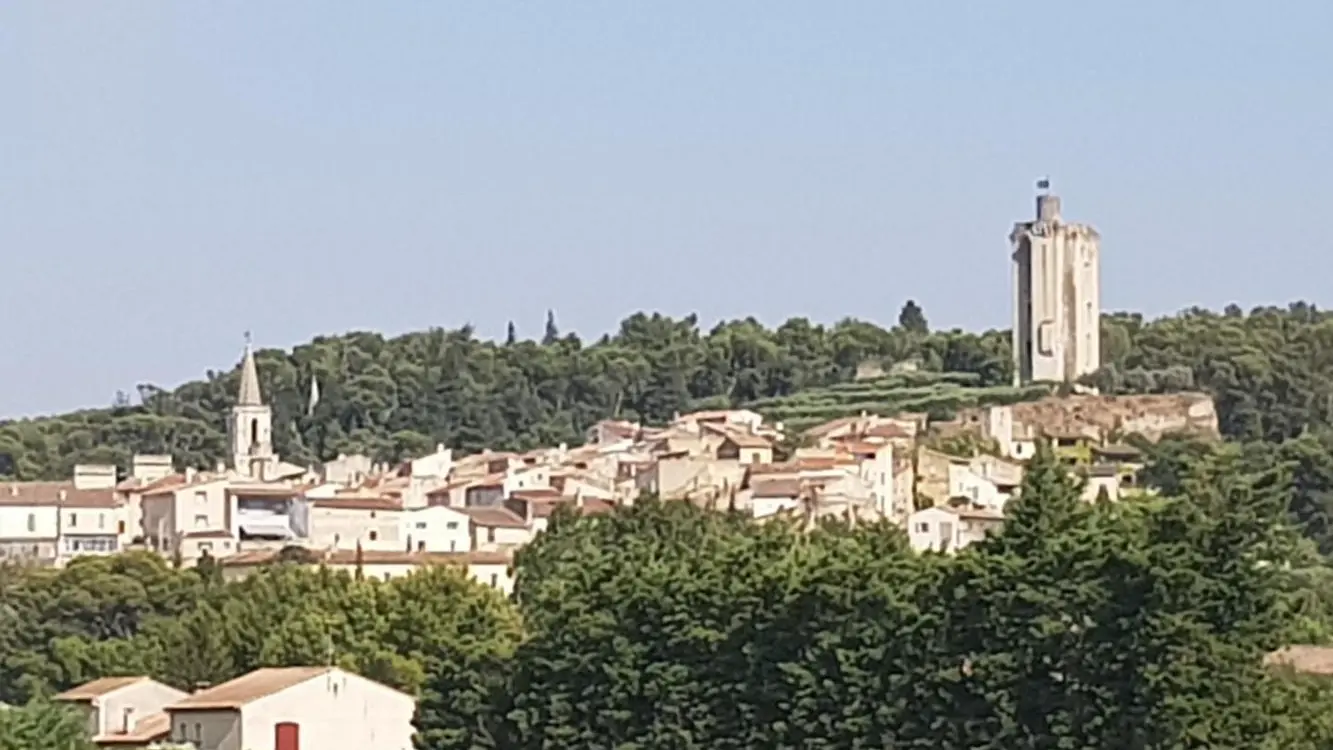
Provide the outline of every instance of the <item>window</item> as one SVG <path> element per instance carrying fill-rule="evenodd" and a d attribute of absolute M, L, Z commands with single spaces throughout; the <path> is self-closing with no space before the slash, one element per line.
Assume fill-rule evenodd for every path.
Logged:
<path fill-rule="evenodd" d="M 69 527 L 73 528 L 77 526 L 77 514 L 72 512 L 69 515 Z"/>
<path fill-rule="evenodd" d="M 36 517 L 34 513 L 29 513 L 27 519 L 27 530 L 30 532 L 35 532 L 36 528 Z"/>
<path fill-rule="evenodd" d="M 105 514 L 99 512 L 98 519 L 98 529 L 105 529 L 106 523 L 106 519 Z"/>
<path fill-rule="evenodd" d="M 496 531 L 494 527 L 487 527 L 487 538 L 488 542 L 495 542 L 496 538 Z"/>
<path fill-rule="evenodd" d="M 930 528 L 929 522 L 924 522 L 916 524 L 916 531 L 920 533 L 928 533 Z"/>
<path fill-rule="evenodd" d="M 375 520 L 376 516 L 376 512 L 372 510 L 371 512 L 370 510 L 370 518 Z"/>
<path fill-rule="evenodd" d="M 212 548 L 212 542 L 199 542 L 198 548 L 200 552 L 211 552 Z"/>
<path fill-rule="evenodd" d="M 378 538 L 378 532 L 372 529 L 369 533 L 369 541 L 376 541 Z"/>
<path fill-rule="evenodd" d="M 456 530 L 458 527 L 458 522 L 450 521 L 446 523 L 446 530 Z"/>
<path fill-rule="evenodd" d="M 194 496 L 196 505 L 201 505 L 207 503 L 207 495 L 206 491 L 195 491 Z"/>
<path fill-rule="evenodd" d="M 415 522 L 415 529 L 427 529 L 427 522 Z"/>
<path fill-rule="evenodd" d="M 118 534 L 124 534 L 126 531 L 126 522 L 122 520 L 118 522 L 117 531 Z"/>
<path fill-rule="evenodd" d="M 491 574 L 490 579 L 490 584 L 492 588 L 499 588 L 499 578 L 498 574 Z"/>
<path fill-rule="evenodd" d="M 183 742 L 188 741 L 187 730 L 187 723 L 181 722 L 178 728 L 178 737 L 179 741 Z"/>
<path fill-rule="evenodd" d="M 202 744 L 202 727 L 200 723 L 195 723 L 194 728 L 195 744 Z"/>
<path fill-rule="evenodd" d="M 391 573 L 387 572 L 383 574 L 383 579 L 388 582 L 391 578 Z"/>
<path fill-rule="evenodd" d="M 209 519 L 206 514 L 198 514 L 194 516 L 194 527 L 197 529 L 205 529 L 208 525 Z"/>

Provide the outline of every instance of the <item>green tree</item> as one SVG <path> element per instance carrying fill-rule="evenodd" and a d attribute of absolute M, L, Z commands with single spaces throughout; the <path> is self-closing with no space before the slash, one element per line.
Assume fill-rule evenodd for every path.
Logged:
<path fill-rule="evenodd" d="M 71 708 L 44 702 L 36 702 L 20 707 L 0 707 L 0 750 L 95 750 L 82 717 Z"/>
<path fill-rule="evenodd" d="M 918 334 L 929 334 L 929 327 L 923 311 L 919 305 L 913 300 L 908 300 L 901 309 L 898 319 L 898 325 L 905 331 Z"/>

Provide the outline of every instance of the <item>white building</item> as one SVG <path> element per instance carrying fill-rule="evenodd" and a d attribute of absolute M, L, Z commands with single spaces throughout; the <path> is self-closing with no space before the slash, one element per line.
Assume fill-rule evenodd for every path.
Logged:
<path fill-rule="evenodd" d="M 471 517 L 458 509 L 437 505 L 404 512 L 401 519 L 402 528 L 400 535 L 405 540 L 405 549 L 415 552 L 461 552 L 472 550 Z"/>
<path fill-rule="evenodd" d="M 988 534 L 1001 528 L 1004 520 L 1003 514 L 996 510 L 977 508 L 937 506 L 916 511 L 908 517 L 907 529 L 911 546 L 915 551 L 955 552 L 983 539 Z"/>
<path fill-rule="evenodd" d="M 1099 234 L 1092 226 L 1065 222 L 1061 215 L 1060 197 L 1045 192 L 1037 197 L 1037 214 L 1034 220 L 1016 223 L 1009 237 L 1013 253 L 1014 308 L 1012 338 L 1016 384 L 1039 381 L 1070 382 L 1100 369 L 1100 343 Z"/>
<path fill-rule="evenodd" d="M 167 706 L 171 742 L 192 743 L 197 750 L 296 750 L 302 747 L 323 750 L 412 750 L 414 698 L 384 685 L 334 667 L 291 667 L 260 669 L 220 685 L 197 692 Z"/>
<path fill-rule="evenodd" d="M 169 719 L 164 709 L 168 705 L 185 699 L 188 694 L 143 676 L 114 676 L 97 679 L 56 695 L 56 700 L 73 706 L 84 715 L 90 737 L 100 747 L 134 748 L 147 746 L 166 737 L 169 732 Z"/>

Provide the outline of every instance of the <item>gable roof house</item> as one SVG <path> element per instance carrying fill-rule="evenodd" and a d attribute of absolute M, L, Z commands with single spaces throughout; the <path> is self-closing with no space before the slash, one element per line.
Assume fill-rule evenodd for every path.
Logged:
<path fill-rule="evenodd" d="M 414 697 L 334 666 L 263 668 L 217 686 L 194 693 L 167 706 L 170 741 L 191 743 L 199 750 L 295 750 L 301 746 L 321 750 L 412 750 Z"/>
<path fill-rule="evenodd" d="M 55 696 L 57 701 L 73 705 L 85 716 L 89 733 L 94 743 L 100 747 L 131 748 L 145 748 L 167 736 L 169 725 L 165 707 L 186 697 L 186 693 L 143 676 L 119 676 L 97 679 L 66 691 Z"/>

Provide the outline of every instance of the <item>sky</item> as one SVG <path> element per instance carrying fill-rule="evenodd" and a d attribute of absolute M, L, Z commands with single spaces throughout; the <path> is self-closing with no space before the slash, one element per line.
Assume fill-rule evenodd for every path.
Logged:
<path fill-rule="evenodd" d="M 770 325 L 798 315 L 829 323 L 850 316 L 891 325 L 905 299 L 917 299 L 934 327 L 1007 328 L 1010 312 L 1008 229 L 1033 213 L 1034 180 L 1048 175 L 1069 219 L 1095 224 L 1102 236 L 1102 300 L 1107 309 L 1162 315 L 1195 305 L 1333 303 L 1333 248 L 1323 212 L 1333 205 L 1333 4 L 1324 0 L 1119 2 L 660 0 L 171 3 L 62 3 L 10 0 L 0 5 L 0 306 L 6 324 L 0 366 L 0 415 L 14 417 L 106 405 L 141 382 L 170 387 L 237 363 L 249 329 L 259 347 L 287 347 L 352 329 L 397 333 L 472 323 L 480 335 L 501 338 L 511 319 L 522 336 L 539 337 L 549 308 L 563 329 L 594 339 L 636 310 L 698 315 L 704 324 L 751 315 Z"/>

